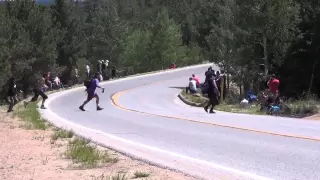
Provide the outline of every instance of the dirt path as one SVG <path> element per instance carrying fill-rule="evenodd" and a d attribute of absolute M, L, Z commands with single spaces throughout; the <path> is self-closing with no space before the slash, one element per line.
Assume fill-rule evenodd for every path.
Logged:
<path fill-rule="evenodd" d="M 307 117 L 303 118 L 305 119 L 310 120 L 320 120 L 320 113 Z"/>
<path fill-rule="evenodd" d="M 117 157 L 118 161 L 112 164 L 108 164 L 100 168 L 94 169 L 87 169 L 77 170 L 72 167 L 72 161 L 64 158 L 62 154 L 66 151 L 68 140 L 59 140 L 52 143 L 51 136 L 54 130 L 29 130 L 25 129 L 21 120 L 8 116 L 2 108 L 0 114 L 0 176 L 2 180 L 111 180 L 115 180 L 119 179 L 124 180 L 134 178 L 134 173 L 138 171 L 147 173 L 150 176 L 140 179 L 169 180 L 190 180 L 194 179 L 175 172 L 155 167 L 129 158 L 112 151 L 107 150 Z M 121 174 L 125 174 L 126 178 L 124 179 L 113 177 Z"/>

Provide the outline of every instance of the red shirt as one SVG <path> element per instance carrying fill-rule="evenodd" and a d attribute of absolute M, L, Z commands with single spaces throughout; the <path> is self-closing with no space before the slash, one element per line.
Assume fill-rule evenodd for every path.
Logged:
<path fill-rule="evenodd" d="M 279 88 L 280 83 L 278 79 L 274 79 L 268 82 L 268 86 L 270 91 L 271 92 L 275 95 L 277 95 L 278 91 L 278 86 Z"/>
<path fill-rule="evenodd" d="M 196 81 L 197 86 L 198 85 L 200 84 L 200 81 L 198 77 L 196 76 L 192 78 Z"/>

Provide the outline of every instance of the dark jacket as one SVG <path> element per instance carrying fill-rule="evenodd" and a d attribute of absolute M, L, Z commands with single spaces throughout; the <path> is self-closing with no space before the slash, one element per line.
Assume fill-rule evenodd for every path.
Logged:
<path fill-rule="evenodd" d="M 11 81 L 10 83 L 9 81 L 8 95 L 9 96 L 15 96 L 17 93 L 17 88 L 15 82 Z"/>
<path fill-rule="evenodd" d="M 211 95 L 215 94 L 215 93 L 214 78 L 212 77 L 207 79 L 208 87 L 208 93 L 207 91 L 208 95 L 210 94 Z"/>
<path fill-rule="evenodd" d="M 100 74 L 102 69 L 102 64 L 101 63 L 97 63 L 97 70 Z"/>

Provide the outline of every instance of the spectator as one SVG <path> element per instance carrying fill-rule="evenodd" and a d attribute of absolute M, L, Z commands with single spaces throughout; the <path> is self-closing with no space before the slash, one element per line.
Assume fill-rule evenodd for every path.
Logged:
<path fill-rule="evenodd" d="M 208 88 L 207 92 L 209 100 L 207 105 L 204 108 L 204 109 L 207 113 L 208 111 L 209 106 L 211 106 L 209 113 L 216 113 L 213 110 L 215 106 L 219 104 L 219 100 L 218 97 L 220 96 L 220 92 L 218 90 L 216 83 L 214 79 L 213 73 L 208 73 L 207 76 Z"/>
<path fill-rule="evenodd" d="M 112 68 L 111 77 L 114 78 L 116 77 L 116 67 L 114 65 Z"/>
<path fill-rule="evenodd" d="M 110 60 L 106 60 L 105 63 L 105 64 L 108 69 L 109 61 Z"/>
<path fill-rule="evenodd" d="M 208 77 L 212 77 L 213 76 L 214 78 L 215 74 L 215 71 L 211 68 L 213 67 L 209 67 L 207 71 L 205 73 L 205 78 L 206 76 L 205 81 L 206 84 L 207 80 Z"/>
<path fill-rule="evenodd" d="M 175 69 L 176 67 L 176 66 L 173 62 L 170 66 L 171 69 Z"/>
<path fill-rule="evenodd" d="M 215 74 L 217 79 L 217 77 L 220 77 L 220 72 L 218 71 L 217 70 Z"/>
<path fill-rule="evenodd" d="M 86 72 L 88 79 L 90 76 L 90 67 L 88 63 L 86 66 Z"/>
<path fill-rule="evenodd" d="M 57 75 L 54 80 L 55 85 L 58 89 L 63 88 L 63 84 L 61 82 L 59 77 Z"/>
<path fill-rule="evenodd" d="M 104 72 L 107 68 L 107 67 L 104 60 L 102 60 L 101 63 L 102 72 Z"/>
<path fill-rule="evenodd" d="M 190 91 L 191 94 L 193 94 L 197 93 L 196 81 L 191 77 L 189 79 L 189 84 L 187 88 L 186 89 L 186 93 L 188 93 Z"/>
<path fill-rule="evenodd" d="M 109 60 L 102 60 L 102 67 L 103 69 L 107 69 L 109 64 Z"/>
<path fill-rule="evenodd" d="M 200 86 L 200 81 L 198 77 L 194 74 L 192 74 L 193 79 L 197 82 L 196 83 L 197 88 L 201 87 Z"/>
<path fill-rule="evenodd" d="M 50 79 L 51 78 L 51 74 L 52 73 L 48 72 L 47 73 L 43 75 L 44 80 L 45 78 L 45 83 L 49 88 L 51 91 L 53 87 L 52 88 L 53 85 Z"/>
<path fill-rule="evenodd" d="M 74 77 L 74 84 L 78 84 L 79 82 L 79 76 L 80 78 L 79 73 L 79 69 L 77 65 L 75 69 L 74 70 L 74 74 L 75 72 Z M 57 78 L 57 77 L 56 76 L 56 78 Z"/>
<path fill-rule="evenodd" d="M 278 88 L 280 84 L 280 81 L 276 78 L 275 74 L 272 74 L 267 84 L 268 88 L 271 93 L 272 99 L 274 102 L 277 99 L 278 95 Z"/>
<path fill-rule="evenodd" d="M 102 72 L 102 63 L 99 59 L 97 65 L 97 71 L 100 75 Z"/>
<path fill-rule="evenodd" d="M 18 102 L 17 95 L 17 87 L 15 82 L 15 78 L 13 77 L 11 78 L 10 78 L 8 86 L 9 86 L 8 89 L 7 98 L 8 96 L 9 107 L 7 112 L 12 112 L 13 110 L 13 106 Z"/>
<path fill-rule="evenodd" d="M 102 60 L 102 75 L 104 79 L 105 79 L 109 78 L 107 77 L 108 75 L 108 65 L 109 61 L 107 60 Z"/>

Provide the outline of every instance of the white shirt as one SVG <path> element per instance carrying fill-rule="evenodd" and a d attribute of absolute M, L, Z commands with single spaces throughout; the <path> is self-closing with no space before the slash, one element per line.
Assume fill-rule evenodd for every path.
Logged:
<path fill-rule="evenodd" d="M 90 71 L 90 66 L 88 65 L 86 65 L 86 69 L 89 74 Z"/>
<path fill-rule="evenodd" d="M 58 77 L 54 77 L 56 78 L 54 80 L 56 84 L 59 84 L 60 80 Z"/>
<path fill-rule="evenodd" d="M 196 85 L 196 81 L 195 80 L 191 80 L 190 82 L 189 80 L 189 88 L 192 90 L 196 91 L 197 90 Z"/>

